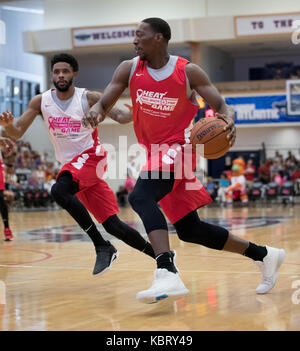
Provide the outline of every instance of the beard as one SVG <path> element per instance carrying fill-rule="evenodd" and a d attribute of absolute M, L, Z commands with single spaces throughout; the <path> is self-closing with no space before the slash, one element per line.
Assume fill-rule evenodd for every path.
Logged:
<path fill-rule="evenodd" d="M 53 83 L 56 89 L 61 92 L 65 92 L 68 91 L 68 90 L 72 84 L 73 82 L 73 78 L 69 81 L 64 81 L 65 85 L 66 86 L 62 87 L 58 84 L 59 82 L 59 81 L 57 82 L 53 81 Z"/>

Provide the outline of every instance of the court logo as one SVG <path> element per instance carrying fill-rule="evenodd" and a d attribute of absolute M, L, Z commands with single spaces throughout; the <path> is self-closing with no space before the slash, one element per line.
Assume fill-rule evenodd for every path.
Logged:
<path fill-rule="evenodd" d="M 56 226 L 39 228 L 21 232 L 19 234 L 23 240 L 30 241 L 57 242 L 61 243 L 73 241 L 90 242 L 89 236 L 85 234 L 78 225 L 71 225 L 67 226 Z M 246 217 L 239 216 L 226 219 L 220 218 L 207 218 L 205 222 L 216 225 L 222 226 L 229 230 L 236 230 L 269 226 L 288 222 L 289 217 Z M 144 238 L 148 237 L 143 226 L 139 221 L 136 222 L 127 222 L 127 224 L 137 230 Z M 105 240 L 113 241 L 117 239 L 105 231 L 102 225 L 99 225 L 99 230 L 102 234 Z M 173 225 L 169 222 L 168 229 L 170 234 L 177 234 Z M 300 280 L 298 281 L 299 289 L 294 295 L 298 294 L 300 302 Z M 295 284 L 294 288 L 296 288 Z"/>

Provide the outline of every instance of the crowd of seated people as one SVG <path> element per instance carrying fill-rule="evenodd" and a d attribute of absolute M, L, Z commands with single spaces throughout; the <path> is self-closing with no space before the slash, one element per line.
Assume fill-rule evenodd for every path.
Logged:
<path fill-rule="evenodd" d="M 253 165 L 253 159 L 248 159 L 245 163 L 237 162 L 243 170 L 242 174 L 238 173 L 238 180 L 232 188 L 233 175 L 237 175 L 233 172 L 234 167 L 226 167 L 218 180 L 208 177 L 205 186 L 212 199 L 224 203 L 229 203 L 238 199 L 238 195 L 243 195 L 242 201 L 246 203 L 250 200 L 255 199 L 255 190 L 257 189 L 258 197 L 270 198 L 274 195 L 282 194 L 282 189 L 288 184 L 293 195 L 300 195 L 300 149 L 298 155 L 294 155 L 290 150 L 285 158 L 276 150 L 274 157 L 269 158 L 257 168 Z M 8 154 L 2 153 L 3 159 L 5 166 L 5 184 L 6 188 L 4 194 L 8 204 L 28 208 L 53 206 L 54 203 L 51 196 L 51 188 L 55 181 L 59 169 L 46 152 L 42 155 L 32 149 L 30 143 L 20 140 L 16 141 L 14 150 Z M 134 187 L 135 179 L 132 174 L 130 167 L 128 165 L 128 175 L 124 185 L 120 187 L 116 193 L 118 201 L 120 206 L 126 206 L 128 196 Z M 245 187 L 247 196 L 243 193 L 243 187 Z"/>
<path fill-rule="evenodd" d="M 8 153 L 2 152 L 3 162 L 5 166 L 4 170 L 5 174 L 5 187 L 4 196 L 9 205 L 22 208 L 36 208 L 52 206 L 54 202 L 51 196 L 51 187 L 55 181 L 58 170 L 56 166 L 49 157 L 49 156 L 46 152 L 41 156 L 37 151 L 33 150 L 29 142 L 19 140 L 15 142 L 15 148 Z"/>
<path fill-rule="evenodd" d="M 300 195 L 300 149 L 299 154 L 295 156 L 290 150 L 285 158 L 276 150 L 274 157 L 269 158 L 257 168 L 253 165 L 253 159 L 248 159 L 246 163 L 240 157 L 241 163 L 234 159 L 231 169 L 227 169 L 223 171 L 219 179 L 213 179 L 208 177 L 205 186 L 211 197 L 221 203 L 226 204 L 231 203 L 236 200 L 240 200 L 245 203 L 249 201 L 264 198 L 268 200 L 281 198 L 283 203 L 288 200 L 293 202 L 294 196 Z M 242 165 L 237 173 L 237 169 L 235 163 Z"/>

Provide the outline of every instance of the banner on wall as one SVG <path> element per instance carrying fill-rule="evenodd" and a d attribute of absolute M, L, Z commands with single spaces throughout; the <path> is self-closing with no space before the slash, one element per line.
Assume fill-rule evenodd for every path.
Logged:
<path fill-rule="evenodd" d="M 286 95 L 264 95 L 262 96 L 255 96 L 224 97 L 227 104 L 232 106 L 236 113 L 236 124 L 246 124 L 269 123 L 279 123 L 296 122 L 300 122 L 300 94 L 298 97 L 297 102 L 299 110 L 299 115 L 289 115 L 287 109 L 287 100 Z"/>
<path fill-rule="evenodd" d="M 272 35 L 277 34 L 290 33 L 295 30 L 295 24 L 299 23 L 300 17 L 300 13 L 288 13 L 286 14 L 282 14 L 247 16 L 237 16 L 234 18 L 235 26 L 235 35 L 238 37 L 258 35 Z"/>
<path fill-rule="evenodd" d="M 100 27 L 78 28 L 73 28 L 72 33 L 73 47 L 78 47 L 110 45 L 119 44 L 132 43 L 135 36 L 136 25 L 130 25 L 132 26 L 106 27 Z"/>

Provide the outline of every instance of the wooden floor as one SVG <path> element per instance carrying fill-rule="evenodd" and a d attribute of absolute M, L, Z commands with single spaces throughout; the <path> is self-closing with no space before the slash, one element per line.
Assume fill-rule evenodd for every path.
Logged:
<path fill-rule="evenodd" d="M 199 211 L 201 217 L 230 228 L 231 232 L 253 242 L 286 249 L 287 257 L 280 270 L 277 284 L 268 295 L 256 295 L 255 290 L 260 281 L 260 275 L 257 268 L 250 259 L 242 256 L 213 250 L 179 241 L 170 226 L 170 239 L 172 248 L 176 249 L 178 255 L 177 262 L 183 280 L 190 292 L 186 297 L 175 302 L 150 305 L 140 304 L 135 297 L 137 292 L 151 286 L 155 264 L 152 259 L 118 241 L 114 242 L 121 254 L 111 270 L 101 276 L 93 277 L 92 272 L 95 260 L 94 248 L 88 238 L 65 212 L 60 210 L 44 212 L 10 213 L 10 219 L 15 235 L 14 242 L 0 242 L 0 331 L 27 331 L 31 330 L 48 331 L 83 331 L 87 330 L 108 331 L 159 331 L 170 330 L 174 331 L 263 330 L 300 330 L 300 206 L 277 207 L 266 208 L 206 208 Z M 139 220 L 130 208 L 120 210 L 120 218 L 144 232 Z"/>

